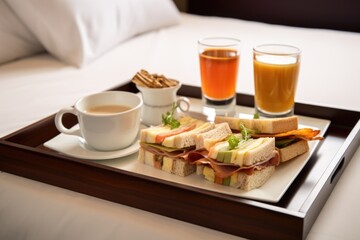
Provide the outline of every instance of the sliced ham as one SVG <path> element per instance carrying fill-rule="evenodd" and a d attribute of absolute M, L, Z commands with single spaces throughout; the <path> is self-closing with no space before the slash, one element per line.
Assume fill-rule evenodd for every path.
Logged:
<path fill-rule="evenodd" d="M 258 170 L 269 166 L 276 165 L 280 164 L 280 156 L 278 151 L 274 150 L 273 157 L 267 160 L 260 162 L 255 163 L 254 165 L 248 166 L 244 166 L 240 167 L 240 166 L 228 163 L 219 162 L 213 159 L 208 157 L 208 152 L 204 150 L 205 151 L 193 151 L 188 154 L 188 161 L 194 164 L 206 164 L 211 166 L 215 172 L 217 176 L 221 178 L 225 178 L 229 177 L 235 173 L 243 170 L 246 174 L 251 175 L 254 170 Z"/>
<path fill-rule="evenodd" d="M 267 160 L 255 163 L 254 165 L 241 167 L 230 163 L 226 163 L 220 162 L 208 157 L 208 150 L 196 150 L 193 148 L 176 149 L 166 150 L 162 150 L 162 147 L 155 147 L 150 144 L 145 143 L 141 142 L 140 144 L 143 149 L 154 154 L 158 156 L 164 156 L 172 158 L 180 158 L 184 160 L 184 161 L 188 161 L 192 164 L 203 164 L 210 165 L 214 170 L 217 176 L 221 178 L 225 178 L 229 177 L 233 174 L 240 171 L 244 171 L 246 174 L 251 175 L 255 171 L 269 166 L 278 165 L 280 162 L 280 156 L 278 151 L 274 150 L 273 157 Z"/>
<path fill-rule="evenodd" d="M 143 149 L 156 155 L 160 156 L 164 156 L 172 158 L 181 158 L 186 159 L 189 152 L 194 151 L 194 148 L 187 148 L 179 149 L 175 149 L 171 151 L 165 151 L 161 149 L 163 147 L 156 148 L 158 147 L 154 147 L 150 144 L 145 143 L 141 142 L 140 145 Z"/>

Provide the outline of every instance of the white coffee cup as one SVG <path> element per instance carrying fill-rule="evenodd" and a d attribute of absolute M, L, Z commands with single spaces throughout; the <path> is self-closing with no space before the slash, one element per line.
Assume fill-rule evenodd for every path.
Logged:
<path fill-rule="evenodd" d="M 91 147 L 97 150 L 104 151 L 110 151 L 124 148 L 130 145 L 136 140 L 140 127 L 141 110 L 143 103 L 142 99 L 137 94 L 121 91 L 108 91 L 87 96 L 77 101 L 74 106 L 62 109 L 55 115 L 55 124 L 58 130 L 62 133 L 81 137 Z M 79 123 L 79 128 L 73 129 L 69 129 L 64 126 L 62 122 L 62 116 L 67 113 L 76 115 Z M 123 106 L 128 109 L 122 111 L 118 111 L 121 106 Z M 99 112 L 99 108 L 107 108 L 105 112 L 103 111 Z"/>
<path fill-rule="evenodd" d="M 139 90 L 141 92 L 144 103 L 142 114 L 142 122 L 149 126 L 154 126 L 162 124 L 162 115 L 165 114 L 172 109 L 174 103 L 178 105 L 178 110 L 179 109 L 181 113 L 186 113 L 190 108 L 190 102 L 188 98 L 184 97 L 177 97 L 177 91 L 181 86 L 180 82 L 178 85 L 172 87 L 156 88 L 152 88 L 146 87 L 136 86 Z M 175 115 L 179 113 L 176 112 Z"/>

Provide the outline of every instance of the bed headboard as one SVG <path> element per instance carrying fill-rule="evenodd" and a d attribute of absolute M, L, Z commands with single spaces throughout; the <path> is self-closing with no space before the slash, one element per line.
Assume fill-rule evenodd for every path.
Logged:
<path fill-rule="evenodd" d="M 228 17 L 285 25 L 303 27 L 322 28 L 349 31 L 360 32 L 360 0 L 272 0 L 219 0 L 189 0 L 187 3 L 187 12 L 195 14 Z"/>

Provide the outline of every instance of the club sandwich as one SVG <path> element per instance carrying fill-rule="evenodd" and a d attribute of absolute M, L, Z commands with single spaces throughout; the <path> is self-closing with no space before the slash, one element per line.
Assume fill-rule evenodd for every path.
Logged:
<path fill-rule="evenodd" d="M 215 123 L 228 123 L 233 132 L 238 132 L 244 127 L 248 129 L 251 136 L 251 138 L 270 137 L 275 137 L 275 145 L 280 155 L 280 161 L 285 162 L 290 160 L 309 151 L 309 146 L 308 141 L 317 140 L 322 140 L 324 137 L 318 136 L 321 130 L 316 130 L 309 128 L 298 128 L 298 117 L 296 116 L 281 118 L 253 119 L 245 119 L 230 117 L 216 116 Z"/>
<path fill-rule="evenodd" d="M 211 182 L 224 185 L 229 186 L 247 191 L 260 187 L 268 181 L 275 171 L 275 167 L 279 164 L 280 160 L 279 154 L 275 147 L 275 138 L 271 137 L 263 137 L 255 139 L 250 138 L 242 133 L 228 135 L 226 139 L 222 141 L 218 141 L 214 144 L 208 145 L 204 144 L 200 144 L 203 148 L 198 147 L 196 151 L 190 152 L 188 158 L 191 163 L 196 165 L 196 173 L 202 176 L 207 180 Z M 211 135 L 208 139 L 198 139 L 198 141 L 211 141 Z"/>
<path fill-rule="evenodd" d="M 187 157 L 190 152 L 196 149 L 197 139 L 202 137 L 205 138 L 206 134 L 211 134 L 217 136 L 210 142 L 203 141 L 200 143 L 209 145 L 225 139 L 231 133 L 231 129 L 228 126 L 228 124 L 217 124 L 192 118 L 188 116 L 184 116 L 178 120 L 179 124 L 176 128 L 164 124 L 142 130 L 140 134 L 140 146 L 138 158 L 140 162 L 175 175 L 182 176 L 186 176 L 195 172 L 196 166 L 187 161 Z"/>

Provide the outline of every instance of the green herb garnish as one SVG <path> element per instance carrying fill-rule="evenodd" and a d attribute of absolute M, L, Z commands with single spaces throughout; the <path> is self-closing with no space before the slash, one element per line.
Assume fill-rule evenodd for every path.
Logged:
<path fill-rule="evenodd" d="M 228 136 L 227 140 L 229 144 L 229 150 L 233 150 L 233 149 L 237 148 L 240 141 L 240 139 L 236 136 L 234 134 L 230 134 L 232 135 Z"/>
<path fill-rule="evenodd" d="M 246 141 L 250 139 L 251 138 L 251 134 L 254 133 L 256 133 L 256 131 L 252 129 L 250 129 L 246 127 L 245 127 L 243 123 L 241 123 L 240 126 L 242 137 L 244 141 Z"/>
<path fill-rule="evenodd" d="M 229 144 L 229 150 L 237 149 L 240 142 L 244 142 L 250 139 L 252 133 L 255 133 L 255 131 L 251 129 L 245 127 L 243 123 L 241 123 L 240 126 L 241 133 L 242 137 L 240 138 L 233 134 L 229 135 L 227 138 L 227 140 Z"/>
<path fill-rule="evenodd" d="M 171 129 L 178 128 L 180 126 L 180 122 L 173 117 L 175 111 L 178 106 L 174 101 L 171 111 L 166 112 L 166 114 L 162 114 L 162 124 L 163 122 L 164 126 L 169 125 Z"/>
<path fill-rule="evenodd" d="M 260 117 L 259 113 L 256 113 L 253 115 L 253 119 L 260 119 Z"/>

